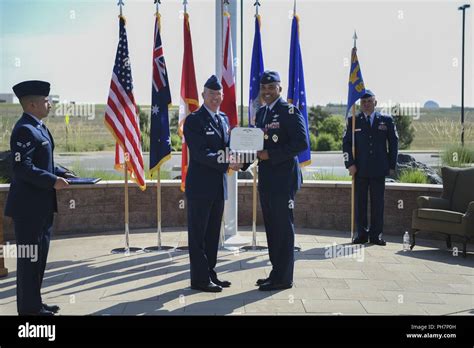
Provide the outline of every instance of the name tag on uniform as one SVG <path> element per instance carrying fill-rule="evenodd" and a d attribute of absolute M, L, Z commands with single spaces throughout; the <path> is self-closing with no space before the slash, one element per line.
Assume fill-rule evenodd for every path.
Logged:
<path fill-rule="evenodd" d="M 43 141 L 41 145 L 44 146 L 48 145 L 50 143 L 48 141 L 44 141 L 44 143 Z"/>
<path fill-rule="evenodd" d="M 206 135 L 213 135 L 216 133 L 213 131 L 208 131 L 207 130 Z"/>
<path fill-rule="evenodd" d="M 360 127 L 359 129 L 356 129 L 353 131 L 357 132 L 361 131 Z"/>
<path fill-rule="evenodd" d="M 280 123 L 278 122 L 273 122 L 265 127 L 268 129 L 279 129 L 280 127 Z"/>

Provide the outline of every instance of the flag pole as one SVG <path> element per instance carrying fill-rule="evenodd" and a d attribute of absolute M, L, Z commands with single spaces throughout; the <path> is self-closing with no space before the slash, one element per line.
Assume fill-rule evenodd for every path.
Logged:
<path fill-rule="evenodd" d="M 186 167 L 186 177 L 187 175 L 187 168 L 189 168 L 189 147 L 188 147 L 186 142 L 182 143 L 183 146 L 184 144 L 186 151 L 187 157 L 186 162 L 187 160 Z M 175 251 L 182 251 L 184 252 L 189 250 L 189 245 L 182 245 L 184 246 L 179 246 L 175 248 Z M 183 0 L 183 12 L 185 17 L 187 13 L 187 8 L 188 0 Z M 182 148 L 182 157 L 184 152 Z M 181 181 L 183 182 L 183 177 L 181 177 Z M 184 192 L 186 187 L 187 186 L 184 186 Z M 184 133 L 182 138 L 183 140 L 184 138 Z M 183 19 L 186 20 L 186 19 L 187 18 Z"/>
<path fill-rule="evenodd" d="M 260 251 L 264 252 L 268 250 L 268 248 L 264 246 L 257 245 L 257 233 L 256 229 L 257 215 L 257 179 L 258 175 L 257 168 L 257 164 L 254 164 L 252 170 L 253 179 L 252 196 L 252 244 L 247 246 L 243 246 L 240 250 L 247 251 Z"/>
<path fill-rule="evenodd" d="M 162 232 L 162 214 L 161 191 L 161 170 L 159 167 L 156 171 L 157 179 L 157 245 L 155 246 L 144 248 L 145 252 L 149 252 L 164 251 L 168 250 L 175 249 L 174 247 L 170 246 L 163 245 L 161 236 Z"/>
<path fill-rule="evenodd" d="M 256 230 L 257 210 L 257 184 L 256 186 L 257 180 L 257 169 L 255 165 L 253 169 L 252 168 L 253 174 L 253 195 L 252 199 L 253 211 L 252 217 L 253 215 L 252 222 L 252 250 L 255 250 L 257 245 L 256 244 Z"/>
<path fill-rule="evenodd" d="M 257 179 L 258 175 L 257 168 L 257 164 L 254 164 L 252 170 L 253 181 L 252 190 L 252 244 L 247 246 L 243 246 L 240 250 L 249 251 L 260 251 L 264 252 L 268 250 L 268 248 L 264 246 L 257 246 L 257 233 L 256 229 L 257 215 Z M 254 3 L 255 9 L 255 17 L 259 16 L 259 8 L 261 5 L 259 0 Z M 248 106 L 251 107 L 251 105 Z"/>
<path fill-rule="evenodd" d="M 143 250 L 142 248 L 130 247 L 129 240 L 129 209 L 128 186 L 128 172 L 127 163 L 129 160 L 129 153 L 124 152 L 124 161 L 123 165 L 124 169 L 124 173 L 125 185 L 124 184 L 125 195 L 124 200 L 125 212 L 125 247 L 121 248 L 113 249 L 110 253 L 117 254 L 124 254 L 127 256 L 131 253 L 135 253 Z M 123 0 L 119 0 L 118 4 L 120 11 L 120 17 L 123 17 L 122 7 L 125 5 Z"/>
<path fill-rule="evenodd" d="M 354 238 L 355 222 L 355 175 L 352 175 L 351 199 L 351 242 Z M 355 139 L 356 109 L 355 102 L 352 106 L 352 156 L 355 161 L 356 156 L 355 145 Z M 358 38 L 355 30 L 353 38 L 354 42 L 352 53 L 351 56 L 351 61 L 354 54 L 357 49 L 356 43 Z"/>
<path fill-rule="evenodd" d="M 124 170 L 125 186 L 124 184 L 125 190 L 125 241 L 125 246 L 126 252 L 128 252 L 130 248 L 129 243 L 129 205 L 128 184 L 128 177 L 127 160 L 125 160 L 124 165 Z"/>
<path fill-rule="evenodd" d="M 237 55 L 237 50 L 232 49 L 236 46 L 237 35 L 235 35 L 237 31 L 237 2 L 233 1 L 231 4 L 229 0 L 216 1 L 216 73 L 222 83 L 224 96 L 222 100 L 221 111 L 225 112 L 229 117 L 231 128 L 239 126 L 238 118 L 237 95 L 237 76 L 235 62 Z M 228 170 L 227 186 L 228 198 L 225 202 L 224 212 L 223 216 L 224 222 L 224 233 L 223 238 L 225 242 L 224 249 L 230 251 L 235 251 L 245 242 L 239 234 L 238 229 L 238 171 Z M 225 79 L 224 74 L 228 74 L 232 82 L 231 85 L 225 83 Z M 235 95 L 231 98 L 232 93 Z"/>
<path fill-rule="evenodd" d="M 117 248 L 112 250 L 111 253 L 116 254 L 124 254 L 128 256 L 130 253 L 134 253 L 142 251 L 144 249 L 136 247 L 130 247 L 129 238 L 129 208 L 128 175 L 128 168 L 127 163 L 129 160 L 129 153 L 124 153 L 124 161 L 123 165 L 124 171 L 124 203 L 125 237 L 125 248 Z"/>
<path fill-rule="evenodd" d="M 148 247 L 143 250 L 146 252 L 153 252 L 174 249 L 174 247 L 170 246 L 163 246 L 162 243 L 161 232 L 162 234 L 162 228 L 161 224 L 162 220 L 161 187 L 161 165 L 156 171 L 157 179 L 157 183 L 156 187 L 157 193 L 157 246 Z M 157 19 L 158 30 L 162 31 L 161 30 L 161 26 L 159 8 L 160 3 L 161 5 L 161 0 L 154 0 L 155 6 L 156 4 L 155 16 Z"/>

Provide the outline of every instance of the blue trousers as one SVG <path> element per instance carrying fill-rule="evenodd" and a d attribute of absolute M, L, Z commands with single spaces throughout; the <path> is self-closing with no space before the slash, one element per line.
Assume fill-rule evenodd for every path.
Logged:
<path fill-rule="evenodd" d="M 363 238 L 368 237 L 371 239 L 378 239 L 383 232 L 384 201 L 385 181 L 385 177 L 380 177 L 370 178 L 360 177 L 356 175 L 355 182 L 355 209 L 356 219 L 355 219 L 358 236 Z M 368 223 L 368 197 L 370 191 L 370 226 Z"/>
<path fill-rule="evenodd" d="M 277 284 L 289 284 L 293 282 L 294 260 L 294 243 L 295 239 L 293 210 L 295 193 L 289 193 L 271 192 L 259 190 L 260 200 L 263 216 L 269 252 L 269 256 L 272 266 L 272 270 L 269 277 L 271 281 Z"/>
<path fill-rule="evenodd" d="M 14 218 L 14 227 L 17 244 L 17 309 L 19 314 L 38 312 L 42 307 L 41 288 L 46 267 L 47 259 L 52 232 L 53 218 L 53 214 L 44 217 L 34 218 L 28 217 L 24 218 Z M 32 254 L 28 257 L 21 257 L 27 255 L 20 255 L 21 249 L 25 250 L 36 251 L 37 260 L 32 259 Z"/>
<path fill-rule="evenodd" d="M 187 200 L 188 214 L 188 239 L 190 263 L 191 281 L 191 285 L 204 285 L 208 284 L 210 280 L 215 280 L 217 276 L 214 269 L 216 265 L 221 225 L 224 208 L 224 199 L 218 199 L 210 200 L 206 199 Z"/>

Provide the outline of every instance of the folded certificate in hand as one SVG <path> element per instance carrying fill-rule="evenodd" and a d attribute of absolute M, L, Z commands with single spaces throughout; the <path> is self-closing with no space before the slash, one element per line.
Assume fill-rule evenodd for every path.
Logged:
<path fill-rule="evenodd" d="M 79 185 L 94 184 L 100 181 L 102 179 L 100 178 L 67 178 L 68 183 L 72 185 Z"/>

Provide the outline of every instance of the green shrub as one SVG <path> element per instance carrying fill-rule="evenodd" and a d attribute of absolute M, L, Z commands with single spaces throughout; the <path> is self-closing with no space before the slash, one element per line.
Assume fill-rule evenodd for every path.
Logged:
<path fill-rule="evenodd" d="M 409 183 L 424 184 L 428 184 L 429 182 L 427 177 L 425 173 L 418 169 L 405 169 L 407 170 L 402 170 L 399 176 L 399 181 L 402 183 Z"/>
<path fill-rule="evenodd" d="M 321 133 L 331 134 L 336 142 L 342 140 L 343 132 L 344 132 L 345 124 L 344 119 L 340 116 L 335 116 L 333 115 L 323 120 L 319 129 L 320 134 Z"/>
<path fill-rule="evenodd" d="M 331 173 L 325 172 L 318 172 L 313 175 L 313 180 L 319 180 L 338 181 L 351 181 L 353 177 L 349 176 L 342 176 Z"/>
<path fill-rule="evenodd" d="M 308 113 L 308 120 L 309 128 L 310 132 L 317 134 L 319 134 L 319 129 L 323 121 L 331 116 L 331 113 L 327 111 L 323 110 L 321 106 L 313 106 L 309 108 Z"/>
<path fill-rule="evenodd" d="M 172 151 L 181 151 L 182 149 L 182 144 L 181 137 L 177 134 L 172 134 L 171 137 L 171 143 Z"/>
<path fill-rule="evenodd" d="M 311 151 L 316 151 L 317 149 L 317 137 L 312 133 L 309 134 L 310 142 L 310 147 Z"/>
<path fill-rule="evenodd" d="M 145 152 L 149 152 L 150 150 L 150 137 L 149 133 L 143 133 L 141 134 L 142 140 L 142 151 Z"/>
<path fill-rule="evenodd" d="M 10 182 L 10 180 L 8 178 L 4 177 L 0 177 L 0 184 L 9 184 Z"/>
<path fill-rule="evenodd" d="M 474 149 L 467 147 L 463 147 L 460 145 L 452 145 L 443 151 L 441 158 L 443 166 L 458 167 L 463 167 L 469 164 L 474 163 Z"/>
<path fill-rule="evenodd" d="M 320 133 L 316 141 L 316 150 L 319 151 L 327 151 L 336 150 L 337 148 L 337 144 L 332 135 L 324 133 Z"/>
<path fill-rule="evenodd" d="M 396 104 L 391 110 L 391 113 L 398 133 L 399 139 L 398 141 L 399 149 L 404 150 L 409 148 L 414 139 L 415 135 L 415 130 L 412 124 L 413 117 L 414 115 L 410 115 L 400 104 Z"/>

